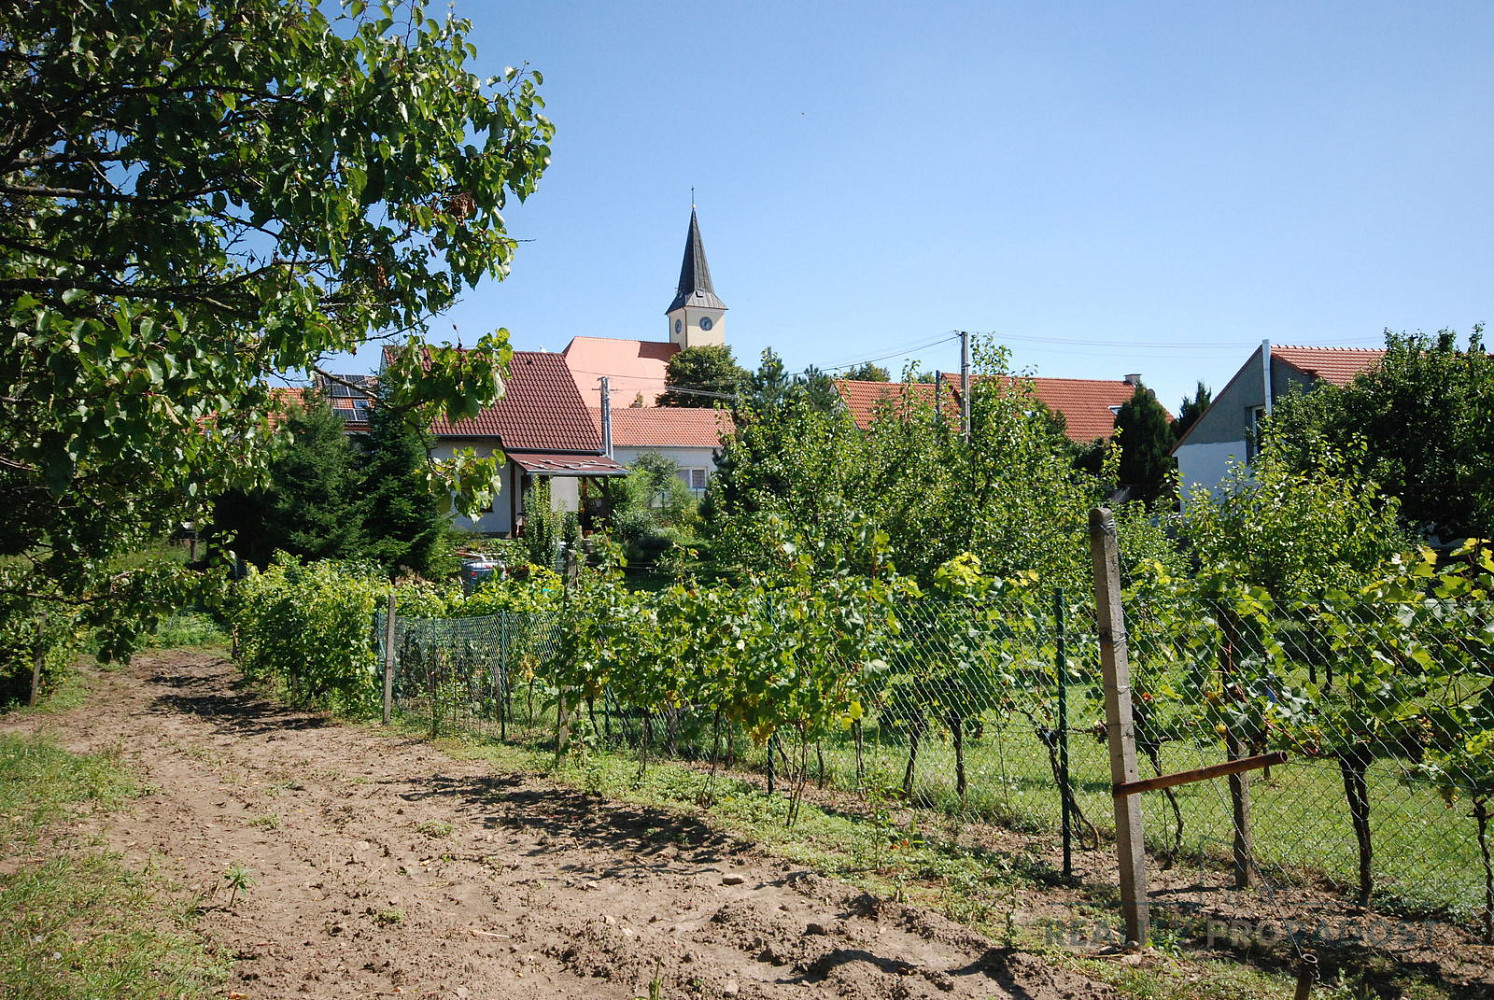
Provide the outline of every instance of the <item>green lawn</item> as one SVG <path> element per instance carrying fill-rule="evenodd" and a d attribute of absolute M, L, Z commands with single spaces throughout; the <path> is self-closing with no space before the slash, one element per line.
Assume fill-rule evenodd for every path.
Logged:
<path fill-rule="evenodd" d="M 43 739 L 0 735 L 0 859 L 7 874 L 0 874 L 0 995 L 48 1000 L 88 997 L 191 1000 L 213 996 L 225 977 L 225 964 L 206 953 L 190 927 L 190 910 L 173 904 L 147 872 L 130 868 L 117 856 L 67 838 L 66 821 L 90 812 L 118 808 L 138 791 L 119 763 L 105 757 L 72 755 Z"/>
<path fill-rule="evenodd" d="M 1369 771 L 1376 906 L 1410 915 L 1443 914 L 1471 924 L 1483 909 L 1483 872 L 1474 823 L 1464 809 L 1448 808 L 1431 788 L 1413 779 L 1407 760 L 1378 760 Z M 1060 830 L 1060 801 L 1045 747 L 1021 715 L 1002 717 L 988 710 L 982 718 L 983 735 L 966 737 L 967 793 L 962 803 L 956 793 L 954 749 L 945 729 L 932 726 L 919 750 L 913 800 L 940 815 L 985 820 L 1024 832 L 1050 834 Z M 1358 856 L 1337 763 L 1298 755 L 1265 776 L 1258 771 L 1251 782 L 1257 860 L 1265 886 L 1277 889 L 1327 882 L 1349 897 L 1357 884 Z M 1227 781 L 1219 779 L 1174 788 L 1183 821 L 1181 865 L 1228 866 L 1232 832 Z M 1086 731 L 1069 734 L 1071 780 L 1082 811 L 1107 837 L 1114 826 L 1107 745 Z M 863 754 L 867 785 L 885 792 L 900 792 L 909 749 L 901 734 L 882 736 L 873 725 L 866 732 Z M 512 698 L 509 738 L 541 744 L 553 735 L 553 719 L 539 696 L 532 727 L 525 690 L 519 687 Z M 1147 841 L 1153 851 L 1171 847 L 1176 822 L 1165 794 L 1151 791 L 1143 796 Z M 823 749 L 828 782 L 840 788 L 855 788 L 855 757 L 849 734 L 827 741 Z M 1224 760 L 1223 745 L 1197 746 L 1169 743 L 1161 750 L 1162 771 L 1170 773 Z M 446 724 L 488 736 L 497 736 L 493 703 L 452 706 L 444 713 Z M 709 756 L 712 740 L 703 723 L 675 727 L 675 752 L 689 759 Z M 606 714 L 598 706 L 597 725 L 615 739 L 640 732 L 638 718 Z M 766 753 L 740 738 L 734 742 L 741 767 L 762 772 Z M 1069 718 L 1086 726 L 1101 713 L 1098 704 L 1079 695 Z M 655 723 L 656 753 L 667 752 L 668 727 Z M 818 758 L 810 751 L 811 776 L 818 778 Z M 1151 762 L 1141 759 L 1142 776 L 1153 774 Z"/>

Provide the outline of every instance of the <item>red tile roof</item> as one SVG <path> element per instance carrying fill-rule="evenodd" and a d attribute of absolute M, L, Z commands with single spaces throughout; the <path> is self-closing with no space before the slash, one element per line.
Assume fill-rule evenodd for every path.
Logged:
<path fill-rule="evenodd" d="M 934 398 L 934 385 L 930 383 L 911 383 L 846 380 L 835 380 L 835 386 L 858 427 L 866 429 L 879 409 L 888 408 L 895 410 L 903 400 L 906 392 L 909 403 L 918 406 L 930 405 Z"/>
<path fill-rule="evenodd" d="M 1064 415 L 1066 422 L 1066 434 L 1073 441 L 1084 443 L 1100 438 L 1109 438 L 1114 430 L 1115 411 L 1111 407 L 1118 408 L 1130 400 L 1135 391 L 1135 386 L 1123 380 L 1092 380 L 1042 377 L 1031 379 L 1034 395 L 1053 411 Z"/>
<path fill-rule="evenodd" d="M 438 419 L 432 426 L 432 432 L 439 437 L 496 437 L 502 448 L 536 452 L 576 452 L 599 454 L 601 449 L 600 437 L 582 400 L 564 356 L 556 353 L 515 351 L 511 360 L 503 398 L 473 418 L 454 423 Z"/>
<path fill-rule="evenodd" d="M 1378 366 L 1386 353 L 1384 349 L 1280 346 L 1272 345 L 1271 350 L 1272 356 L 1308 375 L 1338 386 L 1347 385 L 1356 376 Z"/>
<path fill-rule="evenodd" d="M 720 436 L 731 431 L 733 425 L 728 412 L 706 408 L 629 407 L 611 409 L 613 447 L 633 448 L 670 447 L 714 448 L 720 445 Z M 600 435 L 600 411 L 594 409 L 590 413 Z"/>
<path fill-rule="evenodd" d="M 600 408 L 599 376 L 608 376 L 613 410 L 630 407 L 641 397 L 643 407 L 654 407 L 657 396 L 664 392 L 668 360 L 680 350 L 676 343 L 579 336 L 572 339 L 563 353 L 570 366 L 576 388 L 588 407 Z"/>
<path fill-rule="evenodd" d="M 1086 443 L 1097 438 L 1108 438 L 1113 431 L 1115 415 L 1111 408 L 1123 405 L 1134 394 L 1135 386 L 1123 380 L 1097 380 L 1035 377 L 1030 379 L 1033 394 L 1051 410 L 1064 416 L 1067 436 L 1073 441 Z M 899 400 L 906 389 L 913 400 L 925 405 L 932 401 L 934 386 L 929 383 L 889 383 L 837 380 L 835 384 L 858 426 L 868 427 L 878 404 Z M 958 398 L 958 377 L 945 373 L 948 405 L 954 413 Z"/>
<path fill-rule="evenodd" d="M 271 387 L 269 391 L 270 397 L 267 413 L 270 429 L 276 429 L 285 421 L 292 407 L 303 406 L 305 387 Z"/>

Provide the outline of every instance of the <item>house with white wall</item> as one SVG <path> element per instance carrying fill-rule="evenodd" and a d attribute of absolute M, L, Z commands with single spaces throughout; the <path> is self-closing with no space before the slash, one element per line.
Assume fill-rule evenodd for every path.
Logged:
<path fill-rule="evenodd" d="M 713 475 L 724 437 L 733 431 L 730 415 L 723 409 L 652 407 L 616 409 L 611 412 L 611 456 L 620 464 L 629 466 L 645 453 L 654 453 L 673 461 L 678 467 L 681 480 L 697 495 L 704 493 Z M 603 433 L 600 411 L 592 411 L 599 433 Z"/>
<path fill-rule="evenodd" d="M 1233 468 L 1253 462 L 1260 422 L 1271 414 L 1276 402 L 1294 392 L 1309 392 L 1323 384 L 1346 386 L 1355 376 L 1378 366 L 1386 352 L 1382 349 L 1276 346 L 1264 340 L 1171 450 L 1178 462 L 1183 504 L 1193 489 L 1201 487 L 1213 489 L 1229 476 Z"/>
<path fill-rule="evenodd" d="M 627 474 L 624 467 L 603 453 L 600 434 L 577 389 L 563 355 L 549 352 L 515 351 L 510 360 L 503 397 L 471 418 L 455 422 L 439 419 L 431 427 L 436 442 L 431 454 L 438 459 L 450 459 L 458 450 L 471 448 L 482 458 L 501 453 L 505 459 L 493 505 L 475 518 L 455 517 L 456 528 L 483 534 L 510 536 L 521 531 L 525 496 L 537 480 L 549 481 L 553 509 L 579 511 L 583 489 L 608 477 Z"/>

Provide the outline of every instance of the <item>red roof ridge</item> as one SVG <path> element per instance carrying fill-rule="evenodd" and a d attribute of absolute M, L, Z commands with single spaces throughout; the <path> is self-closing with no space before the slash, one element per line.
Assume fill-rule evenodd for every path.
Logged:
<path fill-rule="evenodd" d="M 1270 346 L 1273 352 L 1281 350 L 1339 352 L 1358 352 L 1383 354 L 1387 349 L 1382 347 L 1376 348 L 1353 347 L 1326 345 L 1274 345 Z"/>

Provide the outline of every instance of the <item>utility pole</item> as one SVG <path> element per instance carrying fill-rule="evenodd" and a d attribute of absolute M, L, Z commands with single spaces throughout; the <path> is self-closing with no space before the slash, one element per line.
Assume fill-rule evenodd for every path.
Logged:
<path fill-rule="evenodd" d="M 613 457 L 612 423 L 610 401 L 610 385 L 608 376 L 601 376 L 598 380 L 600 384 L 601 404 L 601 432 L 603 453 L 609 458 Z"/>
<path fill-rule="evenodd" d="M 961 370 L 960 368 L 962 417 L 961 428 L 964 439 L 969 441 L 971 430 L 970 390 L 970 334 L 966 331 L 960 331 L 959 335 L 961 340 Z"/>

